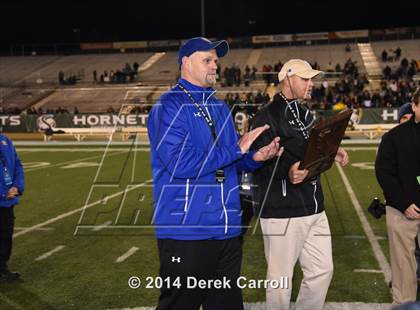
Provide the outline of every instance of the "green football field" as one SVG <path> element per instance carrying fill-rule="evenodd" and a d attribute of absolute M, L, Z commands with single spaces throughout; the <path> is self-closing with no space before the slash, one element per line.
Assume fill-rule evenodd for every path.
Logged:
<path fill-rule="evenodd" d="M 20 283 L 0 283 L 0 309 L 116 309 L 156 305 L 159 290 L 155 288 L 144 288 L 148 281 L 147 277 L 154 278 L 158 273 L 158 259 L 156 242 L 151 224 L 152 214 L 152 186 L 148 148 L 142 147 L 116 146 L 105 150 L 105 147 L 77 146 L 17 146 L 18 152 L 25 166 L 26 188 L 25 194 L 16 210 L 16 225 L 12 258 L 10 262 L 11 269 L 20 271 L 25 279 Z M 335 166 L 323 176 L 323 186 L 332 234 L 335 272 L 327 297 L 327 301 L 342 302 L 388 303 L 392 300 L 383 272 L 389 264 L 389 259 L 384 218 L 377 220 L 365 211 L 373 197 L 382 195 L 374 175 L 373 164 L 376 152 L 376 146 L 353 147 L 347 146 L 351 161 L 349 166 L 341 170 Z M 250 279 L 265 279 L 265 265 L 262 237 L 258 226 L 255 230 L 251 226 L 245 239 L 242 275 Z M 260 302 L 265 300 L 264 288 L 256 289 L 248 288 L 243 290 L 245 302 Z M 135 276 L 143 280 L 139 289 L 129 288 L 128 278 Z M 298 267 L 293 282 L 295 299 L 297 284 L 301 277 Z"/>

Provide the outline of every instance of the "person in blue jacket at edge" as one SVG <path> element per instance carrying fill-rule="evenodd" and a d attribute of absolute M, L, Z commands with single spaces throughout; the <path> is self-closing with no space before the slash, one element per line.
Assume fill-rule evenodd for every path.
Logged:
<path fill-rule="evenodd" d="M 211 41 L 202 37 L 187 40 L 180 48 L 178 54 L 178 62 L 181 72 L 181 77 L 176 85 L 161 96 L 152 109 L 147 124 L 151 148 L 151 162 L 154 185 L 154 206 L 153 223 L 156 229 L 160 264 L 160 277 L 170 283 L 161 288 L 157 309 L 171 309 L 190 310 L 199 309 L 201 305 L 204 310 L 228 309 L 232 310 L 243 309 L 242 291 L 235 283 L 240 274 L 242 255 L 241 222 L 241 212 L 238 175 L 241 171 L 252 171 L 261 166 L 262 162 L 281 155 L 284 149 L 279 146 L 280 138 L 276 137 L 267 145 L 254 152 L 249 152 L 250 146 L 261 133 L 270 127 L 267 125 L 256 128 L 239 138 L 227 105 L 215 97 L 215 91 L 212 87 L 216 82 L 216 73 L 218 58 L 225 56 L 229 49 L 227 41 Z"/>
<path fill-rule="evenodd" d="M 20 160 L 11 140 L 0 133 L 0 281 L 7 281 L 5 282 L 19 280 L 21 275 L 17 272 L 11 272 L 8 268 L 7 264 L 11 255 L 12 249 L 12 242 L 14 227 L 14 206 L 19 203 L 19 197 L 24 193 L 24 171 Z"/>

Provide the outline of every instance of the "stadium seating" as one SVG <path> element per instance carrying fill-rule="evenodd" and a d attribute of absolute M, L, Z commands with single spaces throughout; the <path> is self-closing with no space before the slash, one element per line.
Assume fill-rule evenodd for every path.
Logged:
<path fill-rule="evenodd" d="M 123 103 L 147 103 L 147 97 L 154 92 L 155 88 L 153 87 L 134 88 L 118 87 L 102 87 L 100 88 L 80 88 L 58 89 L 51 95 L 45 99 L 41 107 L 44 111 L 50 109 L 55 110 L 58 108 L 66 109 L 70 111 L 76 106 L 81 113 L 105 112 L 109 107 L 118 112 Z"/>
<path fill-rule="evenodd" d="M 242 72 L 243 73 L 244 73 L 244 69 L 247 64 L 249 58 L 251 53 L 252 49 L 246 48 L 244 49 L 230 49 L 228 54 L 224 57 L 220 58 L 219 62 L 221 65 L 222 69 L 227 66 L 232 66 L 230 65 L 234 64 L 238 65 Z M 250 68 L 253 64 L 257 63 L 255 63 L 249 64 Z"/>
<path fill-rule="evenodd" d="M 373 50 L 379 61 L 383 69 L 387 64 L 393 69 L 397 68 L 400 64 L 401 59 L 406 58 L 410 61 L 413 59 L 420 60 L 420 40 L 401 40 L 397 41 L 393 41 L 373 42 L 371 43 Z M 398 47 L 400 47 L 402 52 L 400 60 L 398 61 L 382 62 L 382 57 L 381 55 L 383 50 L 387 50 L 388 56 L 394 57 L 393 51 Z"/>
<path fill-rule="evenodd" d="M 117 54 L 111 54 L 99 55 L 95 54 L 87 55 L 59 56 L 43 56 L 21 57 L 4 57 L 0 58 L 0 82 L 12 84 L 18 82 L 24 82 L 29 84 L 44 83 L 57 83 L 58 79 L 58 73 L 61 69 L 65 74 L 74 74 L 83 78 L 82 80 L 93 82 L 93 71 L 96 70 L 99 77 L 105 70 L 109 73 L 112 69 L 115 71 L 124 67 L 127 62 L 131 64 L 135 62 L 141 64 L 154 54 L 152 53 L 132 53 L 128 54 L 122 53 Z"/>
<path fill-rule="evenodd" d="M 177 52 L 170 51 L 163 54 L 155 53 L 123 53 L 87 55 L 55 56 L 0 57 L 0 98 L 1 108 L 8 109 L 24 110 L 29 107 L 45 111 L 55 111 L 60 108 L 72 112 L 75 107 L 81 113 L 103 113 L 107 111 L 113 111 L 118 112 L 123 104 L 132 104 L 138 107 L 140 112 L 155 102 L 162 93 L 174 85 L 179 74 L 179 67 L 177 63 Z M 220 59 L 222 73 L 224 68 L 235 64 L 239 66 L 243 75 L 245 66 L 255 64 L 259 71 L 265 65 L 274 65 L 279 61 L 284 62 L 291 58 L 303 58 L 312 63 L 317 62 L 322 70 L 334 69 L 337 62 L 343 67 L 346 60 L 350 58 L 356 62 L 360 73 L 366 73 L 358 46 L 350 43 L 351 51 L 346 53 L 345 44 L 330 44 L 324 45 L 282 46 L 280 47 L 232 49 L 228 55 Z M 99 84 L 93 83 L 93 70 L 97 70 L 97 78 L 105 71 L 121 69 L 128 63 L 132 65 L 135 61 L 141 66 L 153 57 L 157 58 L 139 74 L 134 84 Z M 381 53 L 383 49 L 392 50 L 399 46 L 402 50 L 402 58 L 406 56 L 410 60 L 418 57 L 420 49 L 420 40 L 402 40 L 400 41 L 371 42 L 372 50 L 382 66 L 386 65 L 381 61 Z M 218 98 L 223 99 L 228 92 L 237 93 L 265 91 L 267 86 L 261 78 L 251 82 L 250 87 L 240 86 L 226 87 L 216 86 Z M 72 73 L 82 78 L 75 86 L 58 86 L 58 73 L 61 69 L 66 74 Z M 362 129 L 355 129 L 355 134 L 362 134 L 370 138 L 378 136 L 378 128 Z M 377 89 L 378 85 L 372 80 L 369 86 L 371 90 Z M 400 62 L 391 62 L 391 66 L 397 66 Z M 319 86 L 320 80 L 315 80 L 315 84 Z M 334 84 L 334 78 L 330 84 Z"/>
<path fill-rule="evenodd" d="M 0 57 L 0 84 L 5 85 L 9 85 L 11 86 L 16 83 L 23 82 L 28 79 L 29 76 L 32 76 L 34 84 L 39 76 L 38 73 L 44 68 L 60 59 L 60 56 L 28 56 L 26 57 Z M 55 82 L 57 78 L 58 69 L 54 74 Z"/>
<path fill-rule="evenodd" d="M 164 56 L 159 59 L 156 63 L 147 70 L 141 73 L 139 77 L 139 82 L 152 82 L 161 84 L 162 83 L 175 83 L 176 79 L 179 74 L 179 68 L 177 62 L 177 52 L 167 52 Z"/>
<path fill-rule="evenodd" d="M 299 58 L 304 59 L 312 63 L 317 62 L 320 66 L 321 70 L 327 70 L 331 61 L 333 71 L 338 62 L 343 69 L 344 64 L 349 57 L 354 61 L 357 61 L 357 65 L 359 66 L 359 72 L 364 73 L 363 61 L 362 60 L 356 44 L 350 44 L 351 49 L 350 53 L 345 51 L 345 44 L 332 44 L 334 45 L 300 46 L 295 46 L 275 47 L 265 48 L 257 64 L 257 68 L 261 69 L 264 64 L 269 64 L 273 65 L 279 61 L 284 62 L 293 58 Z"/>
<path fill-rule="evenodd" d="M 7 88 L 0 88 L 0 101 L 2 114 L 3 113 L 19 114 L 22 111 L 32 106 L 39 101 L 53 93 L 55 89 L 47 89 L 36 87 L 32 88 L 14 87 Z"/>

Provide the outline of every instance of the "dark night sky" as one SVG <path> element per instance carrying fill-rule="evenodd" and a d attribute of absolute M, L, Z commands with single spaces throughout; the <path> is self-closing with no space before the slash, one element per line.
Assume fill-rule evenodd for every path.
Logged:
<path fill-rule="evenodd" d="M 2 44 L 23 43 L 66 43 L 110 41 L 177 39 L 200 35 L 200 0 L 190 1 L 183 0 L 173 1 L 129 1 L 123 0 L 105 1 L 73 1 L 69 0 L 52 2 L 42 1 L 26 3 L 22 1 L 4 2 L 0 3 L 0 32 Z M 420 26 L 420 0 L 411 1 L 401 0 L 392 2 L 361 0 L 348 1 L 344 0 L 292 0 L 286 1 L 250 0 L 206 0 L 206 36 L 213 37 L 246 36 L 260 34 L 290 33 L 379 28 L 406 26 Z"/>

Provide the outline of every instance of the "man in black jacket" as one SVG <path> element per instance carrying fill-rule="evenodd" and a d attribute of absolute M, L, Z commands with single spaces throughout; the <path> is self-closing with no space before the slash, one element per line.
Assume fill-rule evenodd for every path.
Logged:
<path fill-rule="evenodd" d="M 383 136 L 378 152 L 375 165 L 376 177 L 384 193 L 387 205 L 386 212 L 386 218 L 390 252 L 391 265 L 392 287 L 393 304 L 399 304 L 409 301 L 416 300 L 417 287 L 415 249 L 415 238 L 420 232 L 420 102 L 420 89 L 417 89 L 413 97 L 411 105 L 414 115 L 411 119 L 391 130 Z"/>
<path fill-rule="evenodd" d="M 330 231 L 323 203 L 323 195 L 319 176 L 303 182 L 309 172 L 306 170 L 299 170 L 299 165 L 304 155 L 305 148 L 314 119 L 310 110 L 304 107 L 301 101 L 311 99 L 313 83 L 311 79 L 322 72 L 312 69 L 308 62 L 298 59 L 292 59 L 285 63 L 278 76 L 280 82 L 281 92 L 275 95 L 272 102 L 256 114 L 252 127 L 257 127 L 261 124 L 269 124 L 270 128 L 254 143 L 256 149 L 274 136 L 279 136 L 284 147 L 284 152 L 281 158 L 272 160 L 254 173 L 254 180 L 257 186 L 256 193 L 259 209 L 259 216 L 264 237 L 264 246 L 267 265 L 267 279 L 281 281 L 282 277 L 287 277 L 290 284 L 294 268 L 298 258 L 304 274 L 296 304 L 296 309 L 322 310 L 333 272 L 332 252 Z M 291 289 L 268 287 L 266 293 L 267 309 L 289 309 L 291 293 Z M 344 165 L 348 163 L 348 154 L 340 148 L 335 160 Z"/>

